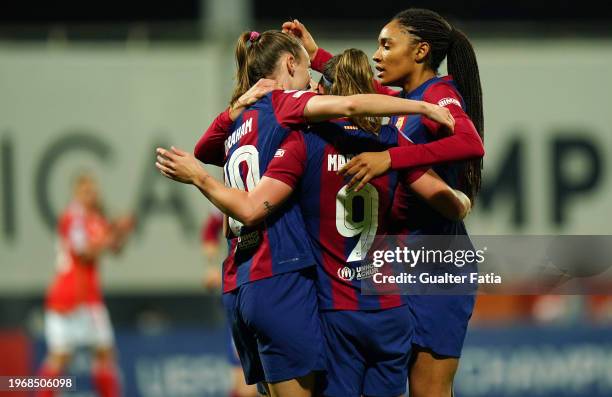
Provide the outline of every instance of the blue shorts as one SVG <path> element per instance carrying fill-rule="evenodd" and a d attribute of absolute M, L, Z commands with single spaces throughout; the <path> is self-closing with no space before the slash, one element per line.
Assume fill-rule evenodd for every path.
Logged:
<path fill-rule="evenodd" d="M 408 295 L 406 300 L 415 320 L 414 344 L 430 350 L 439 355 L 460 358 L 469 320 L 472 314 L 475 302 L 475 295 Z"/>
<path fill-rule="evenodd" d="M 408 375 L 408 369 L 411 352 L 414 320 L 408 306 L 376 311 L 327 311 L 320 313 L 326 341 L 327 371 L 324 382 L 324 396 L 329 397 L 358 397 L 362 396 L 395 397 L 405 393 Z"/>
<path fill-rule="evenodd" d="M 304 376 L 315 371 L 325 370 L 325 361 L 322 332 L 318 309 L 314 278 L 314 268 L 307 268 L 299 271 L 281 274 L 273 277 L 245 284 L 234 291 L 223 295 L 223 300 L 235 345 L 241 362 L 247 385 L 262 382 L 274 383 Z"/>
<path fill-rule="evenodd" d="M 239 358 L 233 338 L 231 333 L 231 329 L 227 327 L 227 358 L 228 362 L 231 366 L 236 367 L 241 366 Z"/>

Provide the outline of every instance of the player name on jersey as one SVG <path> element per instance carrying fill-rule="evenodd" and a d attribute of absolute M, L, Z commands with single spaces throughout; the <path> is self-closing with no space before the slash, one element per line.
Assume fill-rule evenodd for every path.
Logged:
<path fill-rule="evenodd" d="M 226 154 L 230 148 L 244 136 L 252 131 L 253 119 L 254 118 L 250 117 L 242 123 L 225 141 L 225 146 Z"/>
<path fill-rule="evenodd" d="M 333 171 L 335 172 L 339 170 L 355 156 L 353 154 L 349 155 L 335 154 L 328 154 L 327 163 L 327 171 Z"/>

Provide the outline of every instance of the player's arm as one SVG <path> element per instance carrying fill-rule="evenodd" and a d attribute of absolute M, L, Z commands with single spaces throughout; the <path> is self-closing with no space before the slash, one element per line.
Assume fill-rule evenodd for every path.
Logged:
<path fill-rule="evenodd" d="M 123 248 L 128 240 L 129 236 L 134 229 L 136 222 L 136 218 L 131 214 L 128 215 L 120 216 L 113 221 L 110 226 L 111 234 L 110 248 L 112 252 L 116 254 L 120 252 Z"/>
<path fill-rule="evenodd" d="M 453 189 L 444 182 L 432 169 L 425 172 L 419 171 L 413 171 L 412 176 L 408 176 L 408 182 L 411 189 L 430 206 L 445 217 L 451 220 L 458 221 L 463 219 L 467 216 L 471 209 L 471 203 L 469 199 L 463 192 Z"/>
<path fill-rule="evenodd" d="M 422 122 L 432 135 L 437 136 L 450 132 L 450 136 L 422 145 L 409 145 L 390 149 L 390 167 L 397 170 L 422 165 L 430 165 L 444 162 L 464 160 L 483 157 L 485 153 L 482 139 L 472 122 L 461 106 L 461 99 L 457 92 L 447 83 L 439 83 L 429 88 L 423 98 L 427 103 L 439 104 L 449 109 L 455 121 L 455 127 L 453 131 L 446 130 L 446 126 L 440 124 L 430 119 L 423 119 Z"/>
<path fill-rule="evenodd" d="M 410 100 L 383 95 L 375 94 L 357 94 L 359 95 L 343 96 L 322 95 L 310 97 L 304 109 L 304 117 L 307 121 L 312 122 L 322 121 L 342 117 L 369 116 L 386 116 L 410 114 L 420 114 L 441 124 L 452 130 L 454 127 L 454 120 L 447 108 L 421 101 Z"/>
<path fill-rule="evenodd" d="M 77 225 L 71 232 L 71 244 L 75 249 L 75 254 L 86 263 L 95 260 L 103 254 L 109 251 L 115 254 L 120 253 L 134 228 L 135 223 L 135 219 L 133 215 L 125 215 L 118 218 L 106 225 L 106 229 L 102 236 L 95 239 L 91 239 L 87 237 L 84 231 L 80 231 Z"/>
<path fill-rule="evenodd" d="M 311 68 L 316 71 L 322 73 L 325 65 L 333 56 L 332 54 L 317 45 L 313 37 L 304 25 L 296 19 L 284 22 L 282 26 L 282 31 L 292 35 L 300 40 L 308 53 L 311 63 Z M 375 79 L 373 81 L 376 92 L 380 94 L 396 96 L 401 92 L 384 86 Z"/>
<path fill-rule="evenodd" d="M 293 21 L 287 21 L 283 23 L 281 28 L 282 32 L 289 34 L 299 39 L 307 52 L 311 61 L 311 67 L 315 70 L 321 72 L 324 65 L 328 60 L 332 58 L 331 54 L 325 51 L 319 54 L 320 50 L 313 37 L 303 24 L 296 19 L 291 20 Z M 318 54 L 319 58 L 319 63 L 315 63 Z"/>
<path fill-rule="evenodd" d="M 173 147 L 170 151 L 162 148 L 157 148 L 157 159 L 156 166 L 164 176 L 177 181 L 195 186 L 206 196 L 209 201 L 225 214 L 241 222 L 246 226 L 253 226 L 260 222 L 269 215 L 291 195 L 293 188 L 281 181 L 264 176 L 253 190 L 248 192 L 226 186 L 206 172 L 193 155 Z"/>
<path fill-rule="evenodd" d="M 340 174 L 353 176 L 348 186 L 359 183 L 356 191 L 360 189 L 374 177 L 381 175 L 391 169 L 399 170 L 426 165 L 431 165 L 454 161 L 458 161 L 483 157 L 485 152 L 483 143 L 473 123 L 461 108 L 459 95 L 446 84 L 439 84 L 425 94 L 424 98 L 427 102 L 443 104 L 450 111 L 455 122 L 455 126 L 452 135 L 424 144 L 413 144 L 406 140 L 402 145 L 384 152 L 367 152 L 354 157 L 340 170 Z M 430 119 L 424 119 L 423 123 L 433 135 L 439 135 L 447 127 Z"/>
<path fill-rule="evenodd" d="M 232 124 L 232 120 L 230 117 L 230 113 L 229 108 L 217 116 L 205 132 L 199 139 L 194 148 L 194 156 L 204 163 L 219 166 L 223 166 L 225 152 L 224 147 L 224 142 L 226 138 L 226 135 Z"/>
<path fill-rule="evenodd" d="M 234 188 L 227 187 L 222 183 L 211 176 L 204 171 L 197 176 L 193 183 L 216 207 L 229 216 L 241 222 L 246 226 L 253 226 L 263 221 L 266 217 L 270 215 L 290 196 L 294 190 L 283 182 L 264 176 L 252 191 L 247 192 Z"/>
<path fill-rule="evenodd" d="M 68 225 L 67 236 L 69 246 L 72 253 L 82 261 L 82 263 L 89 263 L 94 261 L 105 251 L 111 247 L 113 241 L 111 233 L 102 233 L 100 237 L 94 240 L 89 237 L 82 217 L 76 217 L 70 221 Z"/>

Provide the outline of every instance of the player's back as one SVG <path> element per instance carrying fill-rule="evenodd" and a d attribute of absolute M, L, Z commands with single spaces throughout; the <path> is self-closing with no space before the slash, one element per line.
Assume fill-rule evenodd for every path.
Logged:
<path fill-rule="evenodd" d="M 346 179 L 336 173 L 352 156 L 363 152 L 384 150 L 398 140 L 393 129 L 386 129 L 379 137 L 359 130 L 348 122 L 314 124 L 304 135 L 307 163 L 300 187 L 300 203 L 307 230 L 313 242 L 318 268 L 318 281 L 319 305 L 322 310 L 376 310 L 402 305 L 400 298 L 394 295 L 360 295 L 361 280 L 372 276 L 378 269 L 362 262 L 377 235 L 387 234 L 389 226 L 389 215 L 399 174 L 394 172 L 375 178 L 358 192 L 347 188 Z"/>
<path fill-rule="evenodd" d="M 228 257 L 224 263 L 223 276 L 223 291 L 228 292 L 245 283 L 314 265 L 310 243 L 304 232 L 304 223 L 297 202 L 292 198 L 287 201 L 261 224 L 254 228 L 246 228 L 236 220 L 229 218 Z M 243 112 L 232 125 L 232 132 L 225 141 L 226 155 L 224 169 L 226 185 L 248 191 L 254 188 L 264 174 L 284 138 L 301 122 L 305 101 L 311 94 L 298 91 L 273 91 Z"/>

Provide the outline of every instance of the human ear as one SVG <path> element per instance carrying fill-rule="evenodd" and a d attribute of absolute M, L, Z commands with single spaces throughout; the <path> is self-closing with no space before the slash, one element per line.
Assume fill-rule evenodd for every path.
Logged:
<path fill-rule="evenodd" d="M 285 63 L 286 61 L 287 70 L 290 76 L 293 77 L 295 73 L 296 65 L 295 59 L 293 56 L 289 54 L 287 57 Z"/>
<path fill-rule="evenodd" d="M 416 45 L 415 54 L 415 60 L 417 63 L 421 63 L 425 61 L 428 56 L 430 51 L 430 47 L 429 43 L 425 42 L 420 42 Z"/>

